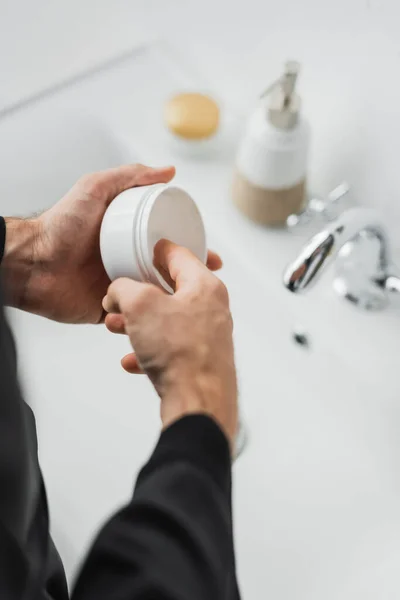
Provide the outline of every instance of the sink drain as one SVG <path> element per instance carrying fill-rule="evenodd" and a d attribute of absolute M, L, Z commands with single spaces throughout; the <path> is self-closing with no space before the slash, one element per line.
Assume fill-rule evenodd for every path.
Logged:
<path fill-rule="evenodd" d="M 310 347 L 310 340 L 308 334 L 307 334 L 303 331 L 298 330 L 294 330 L 292 334 L 292 338 L 295 343 L 300 346 L 304 348 L 309 349 Z"/>

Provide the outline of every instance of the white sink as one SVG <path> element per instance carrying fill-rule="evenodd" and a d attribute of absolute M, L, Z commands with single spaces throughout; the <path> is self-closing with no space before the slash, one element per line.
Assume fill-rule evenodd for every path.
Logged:
<path fill-rule="evenodd" d="M 161 103 L 172 91 L 197 84 L 168 50 L 156 46 L 140 51 L 110 68 L 70 85 L 5 117 L 0 123 L 0 193 L 2 212 L 20 214 L 40 210 L 57 200 L 82 173 L 133 160 L 155 164 L 178 164 L 178 180 L 192 192 L 203 212 L 210 234 L 210 245 L 222 253 L 225 263 L 222 275 L 230 291 L 235 324 L 236 353 L 241 387 L 241 403 L 251 442 L 234 469 L 234 513 L 239 576 L 244 598 L 284 600 L 390 599 L 400 596 L 400 583 L 396 569 L 400 552 L 400 405 L 396 364 L 400 355 L 399 319 L 395 311 L 374 315 L 360 313 L 334 299 L 328 285 L 301 299 L 290 296 L 281 286 L 281 271 L 303 241 L 280 232 L 267 232 L 241 219 L 229 202 L 229 180 L 234 148 L 229 146 L 213 164 L 174 157 L 161 129 Z M 156 442 L 159 425 L 157 399 L 146 379 L 125 375 L 118 364 L 128 345 L 126 340 L 111 335 L 102 327 L 65 326 L 13 311 L 19 349 L 21 373 L 27 396 L 37 415 L 41 460 L 48 488 L 55 537 L 70 576 L 97 526 L 129 497 L 136 474 Z M 305 327 L 311 341 L 309 349 L 295 345 L 291 334 L 298 323 Z"/>
<path fill-rule="evenodd" d="M 2 210 L 9 214 L 27 215 L 34 210 L 41 210 L 54 203 L 54 199 L 61 197 L 82 174 L 82 163 L 88 172 L 120 164 L 125 154 L 110 132 L 100 122 L 83 114 L 65 111 L 56 107 L 50 112 L 41 104 L 20 112 L 13 118 L 5 119 L 1 124 L 0 163 L 1 167 L 0 192 Z"/>

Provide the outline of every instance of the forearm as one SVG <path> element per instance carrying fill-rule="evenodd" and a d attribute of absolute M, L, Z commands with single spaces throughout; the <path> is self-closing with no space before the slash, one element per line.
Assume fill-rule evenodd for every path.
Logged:
<path fill-rule="evenodd" d="M 228 443 L 218 426 L 208 417 L 196 415 L 183 418 L 164 431 L 152 457 L 139 476 L 134 496 L 130 504 L 107 523 L 96 540 L 84 565 L 73 595 L 73 600 L 110 600 L 117 597 L 121 600 L 172 600 L 186 598 L 193 600 L 235 600 L 239 598 L 236 581 L 231 512 L 231 461 Z"/>
<path fill-rule="evenodd" d="M 5 218 L 6 226 L 6 230 L 4 252 L 2 263 L 2 276 L 4 291 L 6 305 L 18 308 L 25 308 L 27 292 L 30 283 L 37 267 L 38 261 L 36 249 L 38 234 L 38 225 L 36 219 Z"/>

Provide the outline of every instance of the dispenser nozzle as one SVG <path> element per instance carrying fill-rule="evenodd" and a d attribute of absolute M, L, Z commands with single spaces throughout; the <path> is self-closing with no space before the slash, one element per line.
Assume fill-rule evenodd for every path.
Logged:
<path fill-rule="evenodd" d="M 300 64 L 296 61 L 288 61 L 285 65 L 285 71 L 283 76 L 281 79 L 281 84 L 284 95 L 284 105 L 288 106 L 292 98 L 295 88 L 300 69 Z"/>
<path fill-rule="evenodd" d="M 275 89 L 280 87 L 283 90 L 285 98 L 289 101 L 294 91 L 296 83 L 300 70 L 300 63 L 296 61 L 292 60 L 285 63 L 285 70 L 283 75 L 269 85 L 267 89 L 262 93 L 260 97 L 263 98 L 271 94 Z"/>
<path fill-rule="evenodd" d="M 297 122 L 300 104 L 300 100 L 295 93 L 296 82 L 300 71 L 300 63 L 294 60 L 286 61 L 283 75 L 275 81 L 262 93 L 261 98 L 271 94 L 271 100 L 269 106 L 269 119 L 272 124 L 281 129 L 289 129 L 295 126 Z"/>

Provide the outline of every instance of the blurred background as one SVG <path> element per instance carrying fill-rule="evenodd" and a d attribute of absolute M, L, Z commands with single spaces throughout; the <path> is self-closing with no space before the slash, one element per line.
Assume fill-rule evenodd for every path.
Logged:
<path fill-rule="evenodd" d="M 244 598 L 284 600 L 393 600 L 399 598 L 400 502 L 400 415 L 397 371 L 400 352 L 399 303 L 391 300 L 385 310 L 371 313 L 343 302 L 332 289 L 332 272 L 308 296 L 291 296 L 282 284 L 282 271 L 324 221 L 311 222 L 308 228 L 272 230 L 248 221 L 233 205 L 230 191 L 235 160 L 245 125 L 263 90 L 281 74 L 285 60 L 294 59 L 302 63 L 298 88 L 311 130 L 310 154 L 307 166 L 310 193 L 322 198 L 344 180 L 352 190 L 341 211 L 355 205 L 377 208 L 390 237 L 394 262 L 400 265 L 400 35 L 400 4 L 393 0 L 0 0 L 0 208 L 3 214 L 27 214 L 53 204 L 85 172 L 129 161 L 177 165 L 179 182 L 192 192 L 203 213 L 211 245 L 225 258 L 224 278 L 232 298 L 243 417 L 249 436 L 248 446 L 234 468 L 234 507 L 238 570 Z M 159 426 L 157 401 L 145 381 L 123 375 L 118 364 L 127 342 L 109 336 L 102 328 L 71 328 L 12 312 L 19 348 L 21 374 L 26 394 L 38 418 L 41 459 L 49 490 L 53 528 L 70 580 L 97 526 L 130 495 L 135 474 L 154 446 Z M 177 153 L 164 136 L 163 107 L 170 96 L 186 89 L 209 92 L 219 103 L 226 135 L 218 159 L 201 160 Z"/>
<path fill-rule="evenodd" d="M 397 211 L 397 152 L 400 135 L 396 110 L 400 103 L 400 93 L 397 81 L 399 54 L 398 28 L 399 12 L 397 0 L 351 0 L 332 2 L 325 0 L 240 1 L 148 0 L 83 1 L 55 2 L 51 0 L 19 1 L 1 0 L 0 66 L 0 108 L 4 108 L 125 52 L 148 40 L 165 39 L 173 43 L 192 65 L 200 68 L 214 88 L 228 99 L 232 107 L 251 108 L 259 94 L 280 71 L 284 60 L 294 57 L 302 63 L 301 88 L 305 110 L 313 122 L 313 159 L 310 168 L 319 192 L 327 192 L 351 170 L 353 186 L 364 202 L 373 203 L 377 196 L 387 215 Z M 362 180 L 362 173 L 367 168 L 373 172 L 368 182 Z"/>

